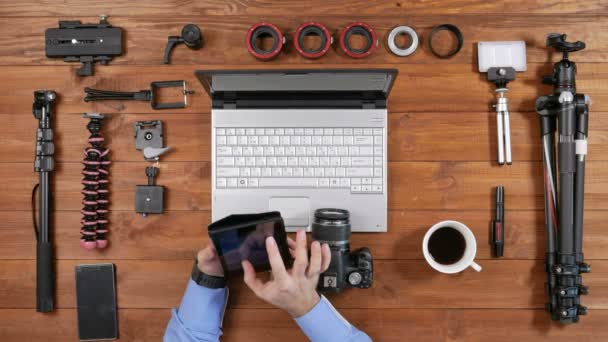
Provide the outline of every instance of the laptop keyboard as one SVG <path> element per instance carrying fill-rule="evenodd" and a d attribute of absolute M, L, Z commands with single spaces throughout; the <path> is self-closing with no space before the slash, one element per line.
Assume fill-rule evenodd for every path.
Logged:
<path fill-rule="evenodd" d="M 353 193 L 383 193 L 383 130 L 379 128 L 255 128 L 215 128 L 216 150 L 216 188 L 338 188 L 349 189 Z"/>

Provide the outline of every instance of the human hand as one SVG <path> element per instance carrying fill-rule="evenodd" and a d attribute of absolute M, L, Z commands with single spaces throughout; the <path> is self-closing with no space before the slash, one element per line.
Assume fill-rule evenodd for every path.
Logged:
<path fill-rule="evenodd" d="M 200 250 L 197 255 L 198 267 L 200 271 L 210 276 L 223 277 L 224 273 L 219 257 L 213 245 L 211 244 Z"/>
<path fill-rule="evenodd" d="M 293 253 L 295 259 L 292 269 L 287 271 L 275 240 L 271 237 L 266 238 L 266 248 L 271 266 L 273 278 L 269 281 L 264 282 L 258 278 L 252 265 L 247 259 L 242 262 L 244 273 L 244 280 L 248 287 L 261 299 L 275 306 L 288 312 L 292 317 L 296 318 L 308 313 L 321 299 L 316 291 L 319 275 L 329 267 L 331 256 L 330 247 L 326 244 L 321 245 L 317 240 L 311 244 L 311 251 L 310 262 L 308 257 L 306 235 L 305 230 L 299 230 L 296 236 L 295 249 Z"/>

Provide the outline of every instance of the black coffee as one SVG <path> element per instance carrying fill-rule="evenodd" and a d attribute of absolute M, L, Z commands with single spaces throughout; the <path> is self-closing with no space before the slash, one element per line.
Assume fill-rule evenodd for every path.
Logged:
<path fill-rule="evenodd" d="M 457 229 L 450 227 L 442 227 L 434 232 L 430 237 L 428 243 L 428 250 L 435 261 L 441 264 L 448 265 L 456 263 L 463 257 L 466 246 L 466 242 L 464 237 Z"/>

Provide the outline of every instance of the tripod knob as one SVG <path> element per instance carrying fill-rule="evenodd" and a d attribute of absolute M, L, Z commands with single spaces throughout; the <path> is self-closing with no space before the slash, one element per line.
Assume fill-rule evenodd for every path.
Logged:
<path fill-rule="evenodd" d="M 587 313 L 587 307 L 580 305 L 579 305 L 577 310 L 579 315 L 586 315 Z"/>
<path fill-rule="evenodd" d="M 581 273 L 589 273 L 591 270 L 591 266 L 589 264 L 583 263 L 579 265 L 580 274 Z"/>
<path fill-rule="evenodd" d="M 554 77 L 551 75 L 547 76 L 543 76 L 543 78 L 542 83 L 548 85 L 553 85 L 555 84 Z"/>

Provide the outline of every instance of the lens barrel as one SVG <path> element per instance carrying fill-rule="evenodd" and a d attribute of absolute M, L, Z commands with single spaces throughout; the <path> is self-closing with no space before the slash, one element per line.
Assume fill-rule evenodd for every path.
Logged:
<path fill-rule="evenodd" d="M 351 232 L 351 227 L 349 219 L 350 215 L 348 211 L 343 209 L 327 208 L 324 208 L 315 210 L 314 221 L 312 225 L 312 236 L 313 240 L 325 242 L 331 246 L 334 245 L 343 245 L 349 243 Z"/>

